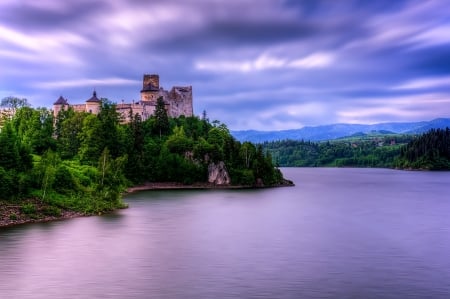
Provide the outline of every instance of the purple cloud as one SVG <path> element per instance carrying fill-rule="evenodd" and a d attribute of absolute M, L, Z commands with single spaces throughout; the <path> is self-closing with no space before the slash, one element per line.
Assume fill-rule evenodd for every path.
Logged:
<path fill-rule="evenodd" d="M 239 1 L 217 2 L 198 0 L 188 2 L 179 0 L 163 1 L 76 1 L 1 1 L 0 9 L 0 98 L 12 95 L 26 97 L 34 106 L 50 106 L 62 94 L 72 102 L 83 101 L 95 88 L 101 96 L 116 101 L 138 99 L 142 75 L 146 73 L 160 73 L 161 86 L 194 85 L 194 112 L 199 115 L 205 108 L 212 119 L 219 119 L 234 129 L 284 129 L 337 122 L 369 122 L 422 120 L 450 116 L 449 94 L 450 62 L 450 15 L 444 1 L 291 1 Z"/>

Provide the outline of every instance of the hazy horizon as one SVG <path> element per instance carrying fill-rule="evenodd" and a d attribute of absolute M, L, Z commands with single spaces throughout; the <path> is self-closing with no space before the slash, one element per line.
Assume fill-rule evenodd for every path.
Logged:
<path fill-rule="evenodd" d="M 143 73 L 158 73 L 161 84 L 166 90 L 175 85 L 193 85 L 194 113 L 200 116 L 204 109 L 211 120 L 217 119 L 228 125 L 231 130 L 281 130 L 340 123 L 356 123 L 411 122 L 450 117 L 450 14 L 445 1 L 382 0 L 378 1 L 281 1 L 261 0 L 257 5 L 251 0 L 218 2 L 199 0 L 187 2 L 178 0 L 162 1 L 97 1 L 7 0 L 0 2 L 0 98 L 14 96 L 27 98 L 32 105 L 49 107 L 61 95 L 73 104 L 82 103 L 96 90 L 98 95 L 115 102 L 139 100 Z"/>
<path fill-rule="evenodd" d="M 424 122 L 429 122 L 438 119 L 450 119 L 450 118 L 446 117 L 436 117 L 438 118 L 420 120 L 416 121 L 410 121 L 412 122 L 407 121 L 403 122 L 404 121 L 388 121 L 372 123 L 325 123 L 317 125 L 306 125 L 301 127 L 295 128 L 286 129 L 274 130 L 266 129 L 268 130 L 257 130 L 249 128 L 250 129 L 238 130 L 231 130 L 234 131 L 259 131 L 263 132 L 280 131 L 284 131 L 295 130 L 304 128 L 309 127 L 334 126 L 332 125 L 365 125 L 372 126 L 370 125 L 388 124 L 392 123 L 393 124 L 407 123 Z"/>

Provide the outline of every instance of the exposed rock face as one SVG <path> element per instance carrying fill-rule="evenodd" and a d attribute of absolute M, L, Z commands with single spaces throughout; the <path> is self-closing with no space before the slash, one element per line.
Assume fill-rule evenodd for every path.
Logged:
<path fill-rule="evenodd" d="M 227 185 L 231 183 L 230 177 L 226 169 L 225 165 L 223 161 L 220 161 L 217 165 L 214 163 L 210 163 L 208 167 L 208 181 L 209 183 L 213 183 L 216 185 Z"/>

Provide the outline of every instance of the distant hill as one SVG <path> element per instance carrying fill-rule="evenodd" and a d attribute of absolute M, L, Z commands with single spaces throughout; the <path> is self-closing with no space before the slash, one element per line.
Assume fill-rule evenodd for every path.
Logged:
<path fill-rule="evenodd" d="M 399 134 L 391 131 L 384 130 L 380 130 L 376 131 L 377 130 L 370 130 L 372 131 L 364 132 L 358 132 L 351 135 L 338 138 L 335 138 L 341 140 L 341 139 L 354 138 L 376 137 L 391 135 L 395 135 Z"/>
<path fill-rule="evenodd" d="M 450 129 L 450 119 L 448 118 L 440 118 L 427 122 L 427 124 L 418 128 L 411 130 L 405 133 L 412 134 L 423 133 L 427 132 L 431 129 L 443 129 L 447 127 L 449 127 Z"/>
<path fill-rule="evenodd" d="M 375 132 L 390 134 L 394 133 L 401 134 L 416 134 L 426 132 L 433 128 L 441 128 L 450 127 L 450 118 L 440 118 L 429 121 L 413 122 L 395 122 L 374 124 L 370 125 L 356 124 L 337 124 L 309 127 L 311 126 L 304 127 L 300 129 L 273 131 L 258 131 L 254 130 L 232 131 L 231 134 L 238 140 L 242 142 L 247 141 L 259 143 L 266 141 L 273 141 L 289 139 L 294 140 L 302 140 L 317 141 L 330 140 L 349 136 L 357 134 L 369 134 Z"/>

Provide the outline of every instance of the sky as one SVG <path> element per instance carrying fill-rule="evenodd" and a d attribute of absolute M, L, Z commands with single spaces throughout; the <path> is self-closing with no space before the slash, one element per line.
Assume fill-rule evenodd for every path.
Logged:
<path fill-rule="evenodd" d="M 0 98 L 11 96 L 26 98 L 33 107 L 51 107 L 61 94 L 73 104 L 81 103 L 90 98 L 95 88 L 98 95 L 114 102 L 139 100 L 143 74 L 160 74 L 160 86 L 169 89 L 173 86 L 193 86 L 194 114 L 200 116 L 204 109 L 211 120 L 219 120 L 233 130 L 280 130 L 335 123 L 364 123 L 418 121 L 450 116 L 450 3 L 445 0 L 338 0 L 113 0 L 0 0 Z"/>

